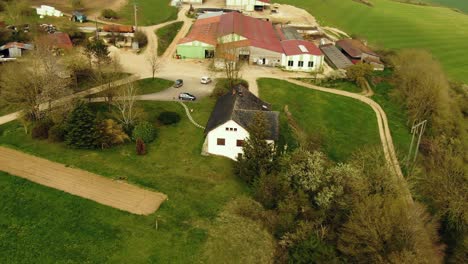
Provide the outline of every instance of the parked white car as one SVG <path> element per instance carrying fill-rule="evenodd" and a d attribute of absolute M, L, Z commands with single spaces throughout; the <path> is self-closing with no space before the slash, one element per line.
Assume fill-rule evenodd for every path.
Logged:
<path fill-rule="evenodd" d="M 201 83 L 204 84 L 208 84 L 212 82 L 211 78 L 209 77 L 204 76 L 206 77 L 201 77 Z"/>

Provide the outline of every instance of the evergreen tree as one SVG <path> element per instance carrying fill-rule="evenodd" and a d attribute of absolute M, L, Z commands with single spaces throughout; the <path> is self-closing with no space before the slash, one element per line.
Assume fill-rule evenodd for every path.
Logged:
<path fill-rule="evenodd" d="M 267 175 L 274 171 L 275 165 L 275 151 L 274 146 L 266 141 L 269 135 L 268 125 L 266 119 L 262 113 L 257 113 L 252 120 L 252 124 L 249 128 L 249 138 L 244 142 L 243 149 L 243 155 L 238 158 L 238 162 L 236 164 L 236 174 L 249 183 L 253 183 L 260 175 Z"/>
<path fill-rule="evenodd" d="M 66 144 L 71 147 L 75 148 L 88 149 L 94 148 L 97 137 L 96 124 L 96 115 L 88 108 L 86 104 L 80 103 L 70 114 L 66 122 Z"/>

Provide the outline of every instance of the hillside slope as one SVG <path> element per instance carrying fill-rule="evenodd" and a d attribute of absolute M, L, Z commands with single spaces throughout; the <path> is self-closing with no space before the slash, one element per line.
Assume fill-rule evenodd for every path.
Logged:
<path fill-rule="evenodd" d="M 346 31 L 351 34 L 356 34 L 367 38 L 373 45 L 392 49 L 411 48 L 420 48 L 429 50 L 439 60 L 450 77 L 454 79 L 468 83 L 468 51 L 467 47 L 468 39 L 468 15 L 456 12 L 446 8 L 404 4 L 388 0 L 369 0 L 375 5 L 371 7 L 349 0 L 307 0 L 276 0 L 280 3 L 294 5 L 305 9 L 315 16 L 321 24 L 334 26 Z"/>

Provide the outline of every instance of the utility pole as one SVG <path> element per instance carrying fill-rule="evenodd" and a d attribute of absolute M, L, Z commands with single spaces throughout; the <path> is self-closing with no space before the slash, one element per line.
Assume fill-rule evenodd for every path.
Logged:
<path fill-rule="evenodd" d="M 100 39 L 99 38 L 98 23 L 98 19 L 96 16 L 95 20 L 96 34 L 96 40 Z"/>
<path fill-rule="evenodd" d="M 135 31 L 139 30 L 138 29 L 137 13 L 138 10 L 136 1 L 134 1 L 134 11 L 135 27 Z"/>
<path fill-rule="evenodd" d="M 408 168 L 410 167 L 411 157 L 414 151 L 414 155 L 411 166 L 412 164 L 413 166 L 416 160 L 422 135 L 424 132 L 427 123 L 427 119 L 416 124 L 413 124 L 411 131 L 412 135 L 412 138 L 407 158 L 406 167 Z M 418 134 L 418 139 L 414 150 L 413 151 L 413 146 L 416 134 Z"/>

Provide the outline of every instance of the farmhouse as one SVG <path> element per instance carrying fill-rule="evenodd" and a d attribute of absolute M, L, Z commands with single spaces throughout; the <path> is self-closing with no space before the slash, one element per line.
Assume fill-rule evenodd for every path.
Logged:
<path fill-rule="evenodd" d="M 0 54 L 10 58 L 17 58 L 22 56 L 25 50 L 26 51 L 33 50 L 33 46 L 34 45 L 17 42 L 11 42 L 1 46 L 0 47 Z"/>
<path fill-rule="evenodd" d="M 258 114 L 263 115 L 267 123 L 268 135 L 267 142 L 272 143 L 279 138 L 279 113 L 271 110 L 270 104 L 266 103 L 251 93 L 244 87 L 240 85 L 233 88 L 232 92 L 220 97 L 218 100 L 206 126 L 205 133 L 206 137 L 205 141 L 206 151 L 211 154 L 223 156 L 236 160 L 242 153 L 242 147 L 244 142 L 249 136 L 249 128 L 252 124 L 255 116 Z"/>
<path fill-rule="evenodd" d="M 253 64 L 275 67 L 276 66 L 283 66 L 289 70 L 314 71 L 320 69 L 323 63 L 323 56 L 320 51 L 313 43 L 301 40 L 288 40 L 284 35 L 274 28 L 271 22 L 247 16 L 237 12 L 231 12 L 221 15 L 197 20 L 188 35 L 180 41 L 177 46 L 177 56 L 183 59 L 188 58 L 193 58 L 197 59 L 214 57 L 216 53 L 218 58 L 234 60 L 238 59 Z M 292 60 L 293 62 L 292 66 L 288 66 Z"/>
<path fill-rule="evenodd" d="M 336 42 L 336 47 L 340 50 L 355 64 L 359 62 L 369 63 L 374 66 L 374 70 L 384 70 L 384 65 L 380 60 L 380 56 L 371 50 L 370 48 L 360 41 L 355 39 L 343 39 Z"/>
<path fill-rule="evenodd" d="M 255 11 L 253 10 L 261 11 L 265 9 L 266 7 L 270 6 L 270 0 L 226 0 L 226 6 L 229 8 L 233 8 L 246 11 Z"/>

